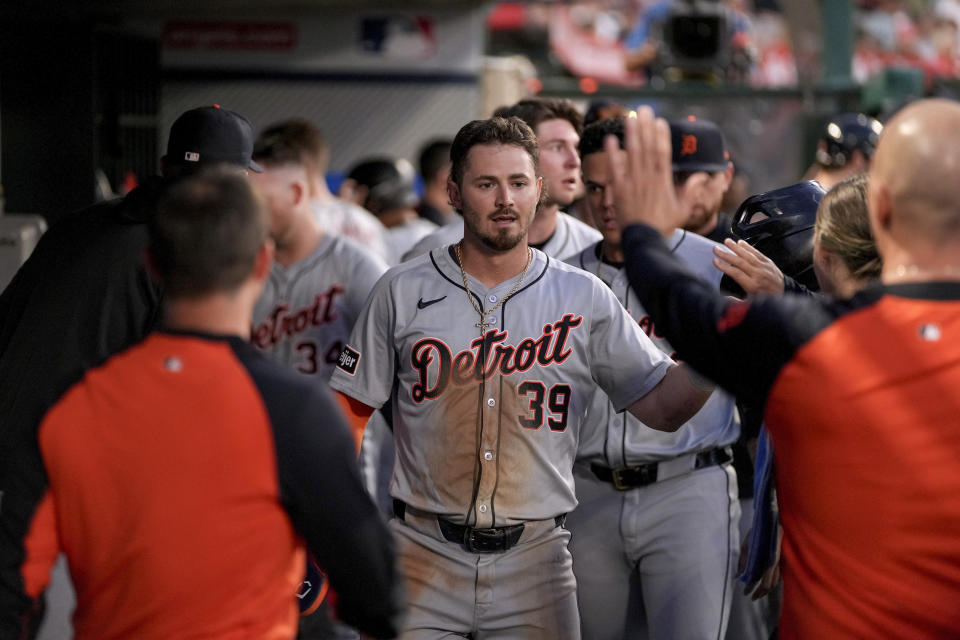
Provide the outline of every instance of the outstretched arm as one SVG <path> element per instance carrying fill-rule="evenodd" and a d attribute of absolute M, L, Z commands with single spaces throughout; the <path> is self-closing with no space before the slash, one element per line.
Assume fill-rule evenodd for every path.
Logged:
<path fill-rule="evenodd" d="M 715 387 L 713 383 L 698 374 L 687 365 L 681 363 L 671 366 L 662 380 L 648 393 L 629 407 L 629 411 L 638 419 L 651 428 L 670 432 L 675 431 L 696 414 L 707 400 Z"/>
<path fill-rule="evenodd" d="M 650 108 L 641 108 L 636 119 L 628 119 L 625 128 L 626 154 L 620 153 L 616 139 L 606 140 L 614 187 L 618 219 L 623 230 L 623 243 L 629 280 L 643 307 L 658 326 L 665 328 L 666 337 L 682 359 L 744 401 L 763 407 L 770 388 L 783 365 L 791 359 L 797 348 L 830 321 L 830 312 L 813 299 L 794 297 L 765 297 L 747 301 L 735 301 L 714 291 L 673 256 L 664 240 L 685 221 L 673 186 L 669 127 L 665 121 L 654 118 Z"/>

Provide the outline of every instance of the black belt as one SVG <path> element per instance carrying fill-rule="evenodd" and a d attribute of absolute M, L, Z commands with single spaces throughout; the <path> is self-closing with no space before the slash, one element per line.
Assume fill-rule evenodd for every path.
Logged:
<path fill-rule="evenodd" d="M 451 522 L 437 516 L 437 520 L 441 534 L 447 541 L 462 544 L 467 551 L 475 553 L 488 553 L 505 551 L 516 545 L 524 531 L 524 524 L 519 524 L 493 528 L 476 528 Z M 394 515 L 404 521 L 407 508 L 406 503 L 394 498 L 393 503 Z M 562 526 L 565 520 L 566 514 L 555 517 L 555 526 Z"/>
<path fill-rule="evenodd" d="M 622 491 L 650 485 L 663 478 L 659 477 L 660 462 L 655 462 L 635 466 L 616 469 L 611 469 L 594 464 L 590 465 L 591 471 L 601 481 L 612 483 L 617 489 Z M 723 447 L 700 452 L 696 454 L 690 471 L 707 467 L 726 464 L 732 461 L 732 455 L 729 448 Z"/>

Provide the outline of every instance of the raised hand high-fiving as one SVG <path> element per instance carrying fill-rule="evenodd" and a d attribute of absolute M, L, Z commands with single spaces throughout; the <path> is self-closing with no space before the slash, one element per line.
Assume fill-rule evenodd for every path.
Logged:
<path fill-rule="evenodd" d="M 670 130 L 667 121 L 661 118 L 655 118 L 652 110 L 645 106 L 639 109 L 635 118 L 628 118 L 625 123 L 625 151 L 621 149 L 615 137 L 611 136 L 605 141 L 605 149 L 610 165 L 616 208 L 621 228 L 637 223 L 644 223 L 657 229 L 666 236 L 670 236 L 674 230 L 685 222 L 685 214 L 677 198 L 673 180 Z"/>

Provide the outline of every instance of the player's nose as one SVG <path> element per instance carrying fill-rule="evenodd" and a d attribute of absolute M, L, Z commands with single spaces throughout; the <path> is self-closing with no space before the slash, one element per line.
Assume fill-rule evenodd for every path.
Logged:
<path fill-rule="evenodd" d="M 502 188 L 497 190 L 497 195 L 495 201 L 495 203 L 498 208 L 513 207 L 514 199 L 512 189 L 508 188 Z"/>
<path fill-rule="evenodd" d="M 609 210 L 613 210 L 615 203 L 615 195 L 614 190 L 612 185 L 606 185 L 603 190 L 603 206 Z"/>

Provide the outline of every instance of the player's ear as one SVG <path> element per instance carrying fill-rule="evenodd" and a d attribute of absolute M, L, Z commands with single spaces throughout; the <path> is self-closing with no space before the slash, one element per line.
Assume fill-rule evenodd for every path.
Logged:
<path fill-rule="evenodd" d="M 456 211 L 462 211 L 462 201 L 459 187 L 452 179 L 448 179 L 447 184 L 447 190 L 450 203 Z"/>
<path fill-rule="evenodd" d="M 882 183 L 878 180 L 870 180 L 867 187 L 867 205 L 870 224 L 875 234 L 879 231 L 883 233 L 889 232 L 891 224 L 891 216 L 892 210 L 890 193 Z"/>
<path fill-rule="evenodd" d="M 292 197 L 294 205 L 300 205 L 303 201 L 305 199 L 309 197 L 309 188 L 305 180 L 294 180 L 291 184 Z"/>

